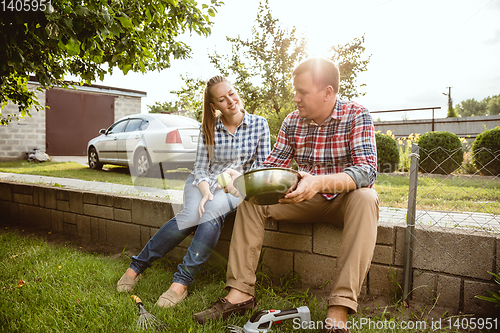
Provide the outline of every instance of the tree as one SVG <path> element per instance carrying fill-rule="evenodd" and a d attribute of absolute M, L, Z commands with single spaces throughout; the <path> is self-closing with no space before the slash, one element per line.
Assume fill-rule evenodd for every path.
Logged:
<path fill-rule="evenodd" d="M 456 111 L 452 106 L 451 103 L 448 108 L 447 118 L 454 117 L 458 117 L 458 115 Z"/>
<path fill-rule="evenodd" d="M 243 41 L 240 37 L 227 37 L 227 41 L 233 45 L 231 54 L 223 56 L 216 52 L 208 57 L 221 74 L 229 78 L 236 87 L 245 102 L 245 111 L 261 115 L 268 120 L 273 144 L 283 120 L 295 107 L 291 75 L 296 66 L 307 57 L 307 41 L 305 37 L 297 37 L 295 28 L 289 30 L 281 27 L 278 19 L 273 18 L 267 0 L 260 4 L 251 38 Z M 356 78 L 358 73 L 366 70 L 369 59 L 362 60 L 364 37 L 347 44 L 332 47 L 333 54 L 330 58 L 339 65 L 341 86 L 346 92 L 341 92 L 343 97 L 351 98 L 362 94 L 357 93 Z M 193 94 L 193 90 L 183 88 L 190 93 Z M 185 84 L 189 84 L 184 77 Z"/>
<path fill-rule="evenodd" d="M 216 8 L 221 4 L 220 0 L 211 0 L 211 5 L 203 5 L 200 10 L 193 0 L 151 0 L 147 1 L 135 0 L 88 0 L 84 2 L 76 0 L 64 0 L 52 1 L 52 5 L 40 6 L 47 3 L 41 0 L 37 2 L 24 2 L 30 6 L 36 3 L 41 5 L 35 10 L 25 11 L 10 10 L 0 12 L 0 110 L 4 110 L 9 102 L 18 104 L 20 115 L 0 115 L 0 122 L 5 125 L 14 118 L 24 118 L 33 105 L 38 112 L 41 108 L 34 91 L 28 90 L 27 83 L 29 75 L 35 75 L 42 88 L 48 88 L 58 85 L 65 85 L 64 76 L 73 75 L 79 78 L 81 83 L 90 83 L 98 78 L 103 79 L 106 72 L 111 74 L 117 66 L 125 75 L 128 71 L 143 72 L 169 68 L 171 59 L 184 59 L 190 55 L 191 48 L 177 38 L 186 31 L 206 36 L 210 34 L 211 17 L 215 16 Z"/>
<path fill-rule="evenodd" d="M 186 75 L 181 75 L 181 77 L 184 82 L 184 86 L 180 90 L 174 91 L 170 91 L 170 93 L 177 95 L 178 100 L 179 98 L 178 104 L 181 109 L 188 110 L 188 116 L 197 120 L 201 122 L 202 120 L 203 100 L 204 90 L 206 83 L 204 79 L 198 78 L 192 78 Z"/>
<path fill-rule="evenodd" d="M 334 63 L 338 64 L 340 75 L 340 81 L 339 94 L 346 99 L 353 99 L 353 98 L 366 95 L 364 93 L 358 92 L 358 87 L 356 83 L 357 77 L 358 74 L 367 70 L 367 66 L 370 60 L 370 56 L 363 60 L 362 57 L 365 51 L 365 47 L 363 45 L 365 41 L 364 35 L 360 38 L 356 38 L 351 42 L 344 45 L 340 45 L 332 47 L 333 54 L 330 58 Z M 360 84 L 359 87 L 363 87 L 367 84 Z"/>
<path fill-rule="evenodd" d="M 155 102 L 155 104 L 147 106 L 149 114 L 150 113 L 167 113 L 167 114 L 176 112 L 180 110 L 182 108 L 179 108 L 178 102 L 166 101 L 168 102 L 159 103 L 161 102 Z"/>
<path fill-rule="evenodd" d="M 465 100 L 455 106 L 455 110 L 457 114 L 463 117 L 472 116 L 483 116 L 490 115 L 496 113 L 489 113 L 488 108 L 489 101 L 493 98 L 491 97 L 487 97 L 481 101 L 476 101 L 474 98 Z M 498 96 L 493 96 L 494 99 L 500 95 L 496 95 Z"/>
<path fill-rule="evenodd" d="M 487 115 L 499 115 L 500 113 L 500 95 L 496 95 L 498 96 L 493 96 L 489 101 L 487 105 Z"/>
<path fill-rule="evenodd" d="M 288 30 L 280 27 L 278 19 L 273 18 L 267 0 L 259 5 L 256 22 L 252 30 L 252 37 L 248 40 L 243 40 L 239 37 L 226 37 L 232 45 L 232 54 L 225 56 L 221 56 L 216 52 L 210 56 L 210 60 L 221 73 L 228 77 L 236 77 L 234 82 L 245 99 L 245 109 L 251 113 L 267 110 L 279 115 L 283 109 L 289 111 L 294 106 L 292 88 L 290 80 L 292 71 L 296 66 L 306 55 L 306 41 L 304 37 L 297 37 L 295 28 Z"/>

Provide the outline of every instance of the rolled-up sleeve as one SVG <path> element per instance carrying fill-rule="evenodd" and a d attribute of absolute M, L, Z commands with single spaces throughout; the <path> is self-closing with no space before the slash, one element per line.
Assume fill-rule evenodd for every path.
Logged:
<path fill-rule="evenodd" d="M 375 182 L 377 174 L 377 154 L 373 122 L 371 117 L 367 110 L 364 108 L 357 112 L 354 120 L 350 138 L 350 142 L 353 164 L 354 165 L 342 170 L 351 176 L 356 184 L 357 188 L 364 187 L 371 187 Z"/>

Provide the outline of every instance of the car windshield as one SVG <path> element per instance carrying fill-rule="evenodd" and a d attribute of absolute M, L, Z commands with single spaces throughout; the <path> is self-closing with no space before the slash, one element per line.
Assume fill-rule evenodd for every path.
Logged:
<path fill-rule="evenodd" d="M 185 117 L 158 117 L 160 118 L 156 118 L 162 122 L 165 126 L 170 127 L 199 127 L 199 123 L 195 120 L 191 118 Z"/>

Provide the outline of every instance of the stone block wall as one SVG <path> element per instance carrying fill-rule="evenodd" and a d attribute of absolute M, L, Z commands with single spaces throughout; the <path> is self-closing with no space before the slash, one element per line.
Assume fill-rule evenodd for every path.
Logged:
<path fill-rule="evenodd" d="M 42 229 L 61 231 L 78 236 L 88 242 L 96 242 L 126 247 L 131 251 L 139 251 L 162 225 L 181 209 L 181 204 L 160 199 L 110 194 L 53 187 L 47 185 L 0 182 L 0 222 L 27 224 Z M 430 307 L 435 305 L 446 307 L 451 315 L 459 312 L 479 316 L 493 316 L 495 310 L 491 303 L 477 299 L 475 295 L 488 295 L 487 290 L 499 290 L 487 271 L 500 272 L 500 258 L 496 255 L 500 248 L 500 236 L 492 233 L 463 231 L 448 229 L 425 230 L 417 228 L 416 256 L 413 269 L 412 301 L 424 303 Z M 262 270 L 276 277 L 282 276 L 292 271 L 298 272 L 308 288 L 322 287 L 329 291 L 335 271 L 337 256 L 342 230 L 329 224 L 293 224 L 267 220 L 262 257 Z M 400 292 L 403 281 L 403 259 L 406 228 L 403 224 L 379 223 L 377 241 L 371 267 L 362 289 L 362 295 L 369 297 L 390 296 Z M 227 219 L 219 242 L 210 260 L 214 262 L 226 262 L 232 230 L 232 219 Z M 190 243 L 189 237 L 169 255 L 175 259 L 181 259 Z M 434 239 L 441 239 L 440 247 L 435 246 Z"/>

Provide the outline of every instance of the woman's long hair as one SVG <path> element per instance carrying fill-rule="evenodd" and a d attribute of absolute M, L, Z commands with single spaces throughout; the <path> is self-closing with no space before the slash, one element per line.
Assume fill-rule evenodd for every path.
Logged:
<path fill-rule="evenodd" d="M 230 83 L 226 78 L 220 75 L 216 75 L 207 81 L 206 86 L 204 91 L 203 110 L 202 125 L 202 129 L 204 136 L 206 145 L 208 150 L 209 160 L 212 160 L 215 142 L 214 136 L 216 119 L 218 115 L 218 110 L 215 110 L 211 105 L 214 99 L 211 91 L 212 87 L 219 83 L 226 82 Z"/>

